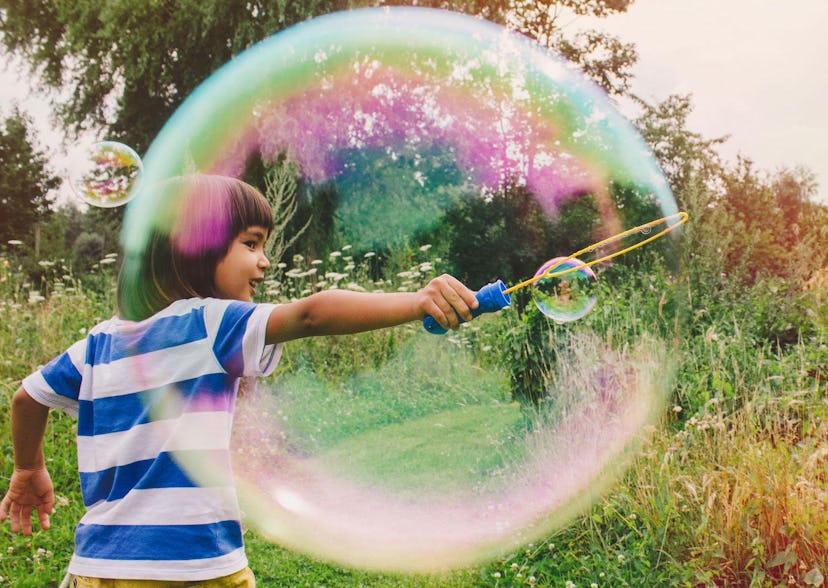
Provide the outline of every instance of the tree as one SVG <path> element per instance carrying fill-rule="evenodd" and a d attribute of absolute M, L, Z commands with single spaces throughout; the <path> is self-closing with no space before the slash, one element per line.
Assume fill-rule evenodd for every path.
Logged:
<path fill-rule="evenodd" d="M 455 273 L 465 282 L 477 288 L 497 279 L 512 283 L 531 277 L 556 247 L 557 243 L 550 243 L 550 238 L 553 234 L 551 223 L 532 194 L 523 186 L 509 185 L 484 199 L 478 194 L 471 194 L 461 200 L 449 210 L 441 230 L 446 232 L 450 241 L 447 257 Z M 521 310 L 525 301 L 518 305 Z"/>
<path fill-rule="evenodd" d="M 639 98 L 634 99 L 643 110 L 636 122 L 636 126 L 652 150 L 673 191 L 680 198 L 698 178 L 706 178 L 709 193 L 715 193 L 717 188 L 716 184 L 722 173 L 722 166 L 716 148 L 727 140 L 726 136 L 713 139 L 707 139 L 688 128 L 688 119 L 693 110 L 692 95 L 671 95 L 663 101 L 653 105 Z M 704 208 L 708 203 L 704 202 L 699 205 Z"/>
<path fill-rule="evenodd" d="M 625 12 L 635 0 L 513 0 L 510 16 L 512 25 L 515 29 L 558 53 L 579 67 L 610 95 L 625 95 L 629 90 L 629 84 L 632 77 L 632 68 L 637 60 L 637 53 L 633 44 L 623 43 L 616 37 L 597 30 L 585 30 L 568 37 L 561 21 L 574 15 L 602 18 L 612 14 Z"/>
<path fill-rule="evenodd" d="M 12 239 L 34 242 L 36 234 L 35 229 L 37 222 L 43 219 L 48 212 L 49 202 L 48 192 L 58 187 L 61 181 L 57 176 L 51 175 L 47 169 L 45 155 L 35 147 L 35 137 L 30 128 L 32 122 L 16 108 L 4 121 L 0 134 L 0 204 L 2 208 L 0 219 L 0 242 L 4 243 Z"/>
<path fill-rule="evenodd" d="M 703 330 L 725 314 L 746 333 L 780 344 L 793 342 L 809 330 L 809 321 L 799 302 L 804 285 L 828 260 L 825 245 L 828 233 L 826 208 L 812 201 L 817 190 L 813 174 L 801 168 L 783 169 L 771 175 L 756 169 L 750 159 L 742 157 L 732 164 L 721 161 L 716 149 L 726 138 L 708 139 L 687 128 L 692 105 L 690 96 L 673 96 L 654 106 L 639 100 L 643 112 L 637 123 L 640 131 L 653 150 L 674 192 L 680 208 L 688 212 L 691 221 L 681 230 L 684 234 L 682 251 L 693 308 L 693 328 Z"/>
<path fill-rule="evenodd" d="M 157 2 L 72 0 L 0 0 L 0 33 L 6 49 L 22 55 L 49 86 L 70 91 L 71 99 L 54 105 L 66 128 L 78 132 L 86 128 L 107 128 L 111 137 L 127 143 L 142 152 L 183 99 L 213 72 L 240 52 L 271 34 L 314 16 L 341 10 L 379 4 L 370 0 L 309 0 L 287 2 L 283 0 L 161 0 Z M 447 8 L 457 6 L 499 20 L 507 2 L 466 1 L 433 3 Z"/>
<path fill-rule="evenodd" d="M 376 0 L 308 0 L 287 2 L 283 0 L 161 0 L 157 2 L 115 1 L 102 3 L 90 0 L 0 0 L 0 33 L 5 48 L 22 56 L 47 85 L 67 91 L 70 100 L 55 104 L 56 113 L 66 128 L 77 133 L 86 128 L 107 129 L 111 138 L 120 140 L 143 152 L 162 125 L 187 95 L 216 69 L 253 44 L 278 31 L 315 16 L 345 9 L 385 4 Z M 512 27 L 560 53 L 581 67 L 610 93 L 626 93 L 636 55 L 633 46 L 593 30 L 567 38 L 558 20 L 564 12 L 599 17 L 626 10 L 633 0 L 410 0 L 409 4 L 460 11 Z"/>

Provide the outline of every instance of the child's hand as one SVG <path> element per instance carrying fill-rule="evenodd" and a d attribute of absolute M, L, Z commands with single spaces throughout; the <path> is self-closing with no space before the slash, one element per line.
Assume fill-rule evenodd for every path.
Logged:
<path fill-rule="evenodd" d="M 11 517 L 10 523 L 12 531 L 17 533 L 22 531 L 23 535 L 31 535 L 32 531 L 31 515 L 33 510 L 37 511 L 39 522 L 42 529 L 46 530 L 50 528 L 49 515 L 54 512 L 54 491 L 52 482 L 46 467 L 33 470 L 26 470 L 15 468 L 11 478 L 8 492 L 0 503 L 0 522 L 4 522 L 10 513 Z"/>
<path fill-rule="evenodd" d="M 477 308 L 479 304 L 474 293 L 454 277 L 446 274 L 433 279 L 417 293 L 420 297 L 418 305 L 424 316 L 432 316 L 442 328 L 450 329 L 457 329 L 460 323 L 459 316 L 465 321 L 472 320 L 471 310 Z"/>

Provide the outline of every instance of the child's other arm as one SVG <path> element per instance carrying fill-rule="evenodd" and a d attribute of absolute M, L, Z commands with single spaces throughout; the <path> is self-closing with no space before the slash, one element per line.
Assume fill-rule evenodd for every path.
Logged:
<path fill-rule="evenodd" d="M 11 477 L 8 491 L 0 504 L 0 522 L 10 516 L 12 531 L 30 535 L 32 531 L 31 515 L 33 510 L 37 511 L 41 528 L 49 529 L 49 514 L 53 513 L 54 501 L 54 490 L 49 474 L 46 468 L 43 450 L 43 438 L 48 417 L 49 408 L 36 402 L 21 386 L 13 397 L 11 421 L 14 452 L 14 470 Z"/>
<path fill-rule="evenodd" d="M 477 307 L 478 303 L 473 292 L 455 278 L 445 274 L 431 280 L 428 285 L 416 292 L 406 293 L 362 293 L 343 290 L 330 290 L 317 293 L 298 301 L 278 306 L 271 312 L 267 328 L 267 343 L 275 343 L 310 336 L 348 334 L 393 326 L 420 319 L 430 314 L 443 328 L 456 329 L 460 323 L 458 316 L 467 321 L 472 320 L 471 309 Z"/>

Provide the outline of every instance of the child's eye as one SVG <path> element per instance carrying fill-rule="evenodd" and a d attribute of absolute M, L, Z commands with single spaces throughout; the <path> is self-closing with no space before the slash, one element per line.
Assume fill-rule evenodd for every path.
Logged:
<path fill-rule="evenodd" d="M 253 249 L 257 246 L 257 242 L 252 240 L 248 240 L 243 244 L 249 248 Z"/>

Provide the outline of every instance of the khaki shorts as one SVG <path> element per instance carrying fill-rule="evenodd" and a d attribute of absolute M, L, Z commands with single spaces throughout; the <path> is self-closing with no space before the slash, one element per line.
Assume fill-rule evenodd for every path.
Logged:
<path fill-rule="evenodd" d="M 109 579 L 73 576 L 69 584 L 70 588 L 180 588 L 189 587 L 212 588 L 255 588 L 255 578 L 250 568 L 246 568 L 236 573 L 215 579 L 199 581 L 172 581 L 150 580 L 129 580 Z"/>

